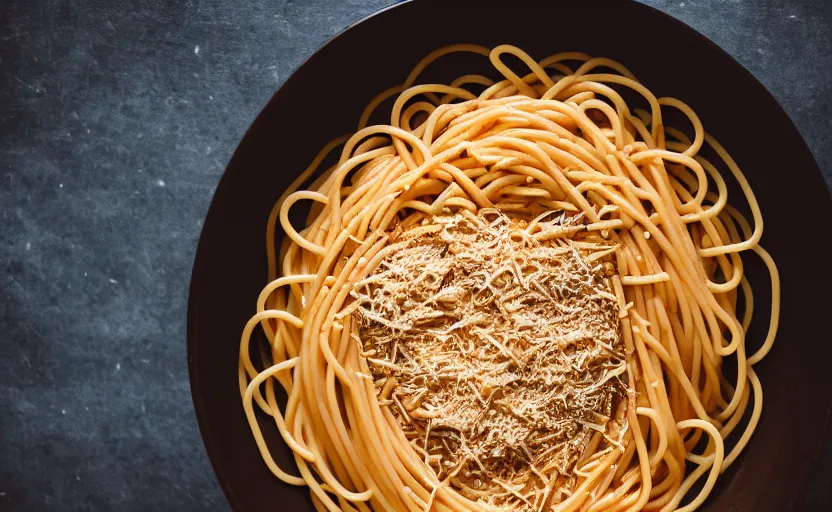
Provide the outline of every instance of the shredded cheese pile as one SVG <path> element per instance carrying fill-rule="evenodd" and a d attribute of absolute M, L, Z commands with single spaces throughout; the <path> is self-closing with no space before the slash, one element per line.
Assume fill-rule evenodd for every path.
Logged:
<path fill-rule="evenodd" d="M 511 218 L 488 208 L 475 215 L 466 211 L 432 218 L 429 223 L 399 233 L 379 267 L 355 287 L 361 325 L 360 339 L 376 384 L 380 402 L 396 415 L 408 439 L 438 476 L 470 498 L 493 504 L 531 509 L 551 481 L 575 482 L 574 468 L 595 433 L 610 439 L 621 436 L 622 422 L 617 422 L 625 398 L 626 364 L 619 338 L 619 312 L 615 296 L 608 291 L 612 264 L 602 262 L 614 249 L 599 242 L 579 242 L 562 236 L 582 231 L 581 217 L 555 216 L 553 220 Z"/>

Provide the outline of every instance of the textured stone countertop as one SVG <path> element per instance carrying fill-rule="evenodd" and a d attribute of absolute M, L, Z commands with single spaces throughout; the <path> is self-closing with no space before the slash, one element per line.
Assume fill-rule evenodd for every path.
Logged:
<path fill-rule="evenodd" d="M 228 508 L 204 451 L 192 407 L 186 363 L 185 325 L 188 284 L 197 238 L 216 183 L 244 131 L 275 90 L 310 53 L 343 27 L 392 2 L 388 0 L 229 1 L 0 0 L 0 377 L 0 510 L 32 511 L 49 510 L 224 510 Z M 668 2 L 648 1 L 710 37 L 756 75 L 781 102 L 807 140 L 828 182 L 832 177 L 832 0 L 691 0 Z M 818 461 L 801 510 L 832 510 L 832 445 L 828 442 Z"/>

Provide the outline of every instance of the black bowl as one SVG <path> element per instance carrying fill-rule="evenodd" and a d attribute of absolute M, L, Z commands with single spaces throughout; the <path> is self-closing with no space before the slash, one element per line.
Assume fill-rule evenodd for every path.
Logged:
<path fill-rule="evenodd" d="M 254 310 L 256 298 L 266 279 L 265 228 L 269 211 L 278 196 L 329 139 L 354 130 L 364 105 L 380 91 L 402 82 L 414 64 L 433 49 L 450 43 L 472 42 L 490 46 L 511 42 L 538 58 L 560 51 L 577 50 L 618 60 L 630 68 L 657 95 L 677 97 L 689 103 L 700 116 L 707 130 L 720 140 L 745 171 L 768 221 L 762 242 L 779 264 L 783 284 L 781 328 L 772 353 L 757 367 L 765 390 L 764 413 L 753 439 L 737 463 L 724 474 L 702 510 L 780 511 L 795 503 L 821 444 L 832 400 L 832 372 L 827 367 L 832 351 L 825 322 L 829 303 L 821 299 L 832 289 L 823 223 L 832 217 L 832 202 L 817 165 L 793 123 L 766 89 L 745 69 L 713 43 L 684 24 L 656 10 L 631 1 L 538 2 L 533 0 L 512 0 L 510 9 L 485 2 L 454 2 L 421 0 L 389 8 L 347 29 L 307 60 L 281 87 L 254 122 L 237 149 L 217 189 L 201 234 L 191 282 L 188 323 L 188 352 L 192 393 L 202 436 L 222 488 L 234 510 L 313 510 L 306 490 L 288 487 L 273 477 L 260 457 L 243 413 L 237 382 L 238 344 L 242 328 Z M 463 63 L 451 60 L 429 67 L 429 78 L 444 80 L 488 66 L 486 58 Z M 281 466 L 294 467 L 272 423 L 263 430 Z M 751 264 L 748 268 L 760 305 L 768 301 L 768 279 Z M 749 344 L 759 344 L 764 334 L 759 327 L 749 333 Z"/>

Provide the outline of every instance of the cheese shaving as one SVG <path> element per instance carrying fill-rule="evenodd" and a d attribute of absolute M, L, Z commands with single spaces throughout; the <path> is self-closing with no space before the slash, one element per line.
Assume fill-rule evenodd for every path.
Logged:
<path fill-rule="evenodd" d="M 485 209 L 475 215 L 463 210 L 457 214 L 433 217 L 432 222 L 401 233 L 396 241 L 403 245 L 388 254 L 359 289 L 357 316 L 361 321 L 360 337 L 366 350 L 375 356 L 366 360 L 377 383 L 396 378 L 391 409 L 409 440 L 441 479 L 452 476 L 449 484 L 466 496 L 499 507 L 510 506 L 523 511 L 544 498 L 549 479 L 557 478 L 561 486 L 577 480 L 572 472 L 591 437 L 598 432 L 613 439 L 623 430 L 623 408 L 619 406 L 626 394 L 625 359 L 619 339 L 619 309 L 608 280 L 611 251 L 609 245 L 538 235 L 542 233 L 584 233 L 580 216 L 559 216 L 549 222 L 511 218 L 497 211 Z"/>

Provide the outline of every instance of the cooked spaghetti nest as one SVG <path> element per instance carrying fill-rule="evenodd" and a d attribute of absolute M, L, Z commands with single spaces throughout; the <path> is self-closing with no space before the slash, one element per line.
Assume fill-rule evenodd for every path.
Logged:
<path fill-rule="evenodd" d="M 779 278 L 772 258 L 758 245 L 763 229 L 762 214 L 747 180 L 723 147 L 707 134 L 693 110 L 674 98 L 657 98 L 618 62 L 569 51 L 537 61 L 514 46 L 452 45 L 423 58 L 403 84 L 380 94 L 366 109 L 355 134 L 329 143 L 276 202 L 266 228 L 269 280 L 240 339 L 239 382 L 248 421 L 266 465 L 282 482 L 308 487 L 317 510 L 532 510 L 694 510 L 704 502 L 719 477 L 747 445 L 762 412 L 762 388 L 753 368 L 772 348 L 779 317 Z M 770 271 L 772 299 L 768 334 L 751 355 L 746 352 L 745 336 L 754 312 L 753 296 L 740 253 L 754 251 Z M 467 74 L 448 84 L 413 85 L 432 61 L 452 52 L 470 52 L 489 58 L 502 80 Z M 255 406 L 271 419 L 293 454 L 299 477 L 278 467 L 264 439 Z M 726 168 L 744 194 L 753 222 L 727 203 Z M 366 126 L 377 106 L 395 96 L 389 125 Z M 680 111 L 692 127 L 692 136 L 661 121 L 665 108 Z M 289 220 L 289 209 L 304 199 L 312 202 L 304 227 L 297 230 Z M 509 53 L 530 70 L 522 77 L 502 62 Z M 323 160 L 341 146 L 338 163 L 319 173 Z M 621 97 L 624 90 L 641 97 L 644 111 Z M 267 342 L 251 346 L 252 333 L 260 326 Z M 706 144 L 720 159 L 715 165 L 700 154 Z M 722 363 L 736 365 L 736 381 L 725 377 Z M 286 235 L 277 249 L 275 237 L 278 223 Z M 698 493 L 687 492 L 700 480 Z"/>

